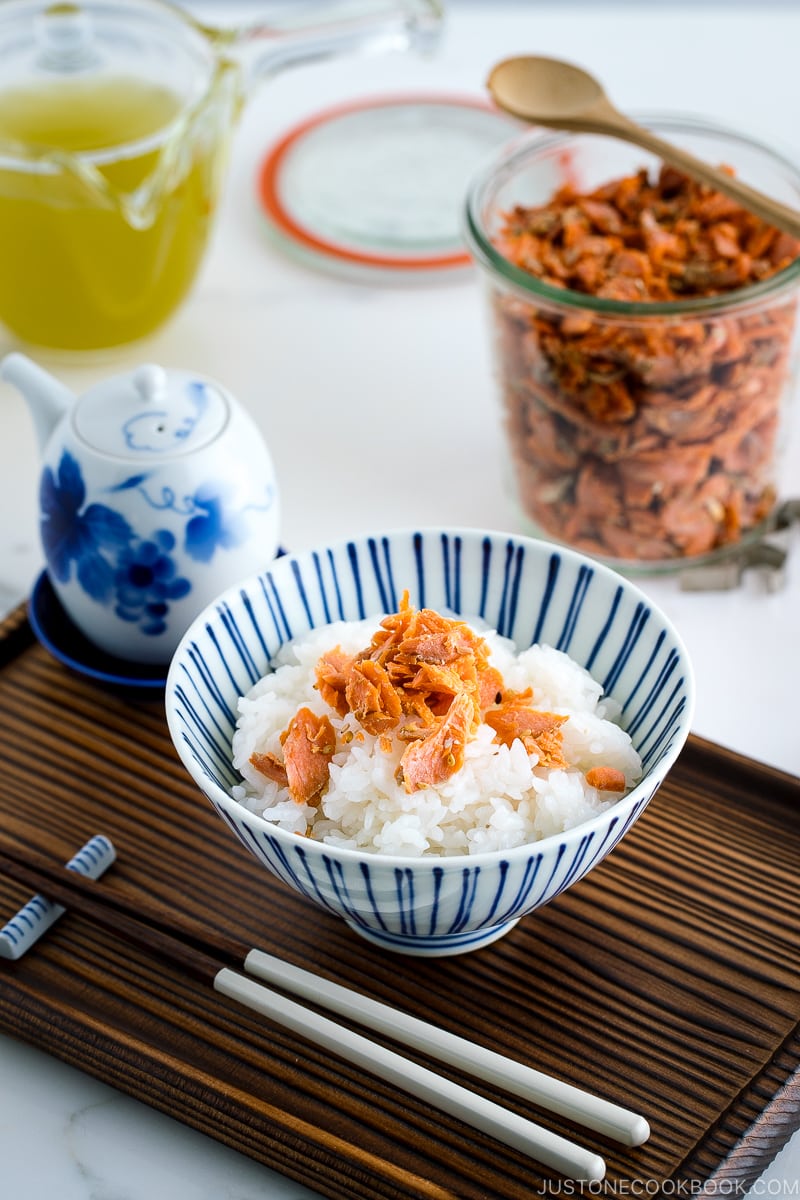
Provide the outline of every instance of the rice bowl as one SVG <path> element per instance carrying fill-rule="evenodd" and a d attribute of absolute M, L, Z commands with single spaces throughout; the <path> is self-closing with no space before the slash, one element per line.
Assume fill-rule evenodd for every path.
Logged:
<path fill-rule="evenodd" d="M 695 682 L 686 649 L 668 617 L 632 582 L 578 553 L 523 536 L 475 529 L 429 528 L 358 536 L 285 556 L 219 596 L 188 628 L 170 664 L 165 695 L 168 728 L 180 760 L 224 825 L 269 872 L 308 904 L 344 920 L 357 935 L 392 952 L 431 956 L 458 954 L 485 947 L 506 934 L 521 918 L 573 887 L 609 855 L 642 815 L 680 753 L 691 729 Z M 404 585 L 413 605 L 455 614 L 495 631 L 520 655 L 537 643 L 568 655 L 581 670 L 579 688 L 602 689 L 603 721 L 613 716 L 641 761 L 641 778 L 620 798 L 601 796 L 595 814 L 571 824 L 566 803 L 534 841 L 525 833 L 486 824 L 491 839 L 526 837 L 524 842 L 498 849 L 406 846 L 401 854 L 385 848 L 360 849 L 290 831 L 241 802 L 249 786 L 233 762 L 240 702 L 271 672 L 290 643 L 308 644 L 308 656 L 316 656 L 320 644 L 310 645 L 321 630 L 327 649 L 335 622 L 363 622 L 375 614 L 396 612 Z M 282 719 L 290 717 L 297 696 L 283 706 Z M 570 825 L 562 832 L 547 832 L 557 821 Z M 475 837 L 479 827 L 471 813 L 469 824 Z M 455 826 L 445 834 L 464 836 Z M 416 803 L 426 790 L 411 795 Z"/>

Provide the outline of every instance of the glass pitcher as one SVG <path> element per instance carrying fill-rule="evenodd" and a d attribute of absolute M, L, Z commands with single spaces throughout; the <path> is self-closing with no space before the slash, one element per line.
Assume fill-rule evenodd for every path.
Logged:
<path fill-rule="evenodd" d="M 79 3 L 49 3 L 44 0 L 0 0 L 0 321 L 22 342 L 60 350 L 96 350 L 135 341 L 156 329 L 176 310 L 192 285 L 204 253 L 220 193 L 230 136 L 240 110 L 257 83 L 292 64 L 355 51 L 429 48 L 435 44 L 443 14 L 437 0 L 336 0 L 285 19 L 226 30 L 208 27 L 165 0 L 83 0 Z"/>

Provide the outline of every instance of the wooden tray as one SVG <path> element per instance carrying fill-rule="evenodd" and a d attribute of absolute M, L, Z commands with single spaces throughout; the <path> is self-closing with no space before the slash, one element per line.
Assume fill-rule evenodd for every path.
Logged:
<path fill-rule="evenodd" d="M 796 875 L 800 854 L 800 782 L 695 738 L 631 835 L 589 877 L 490 947 L 471 955 L 441 960 L 409 959 L 373 947 L 270 877 L 235 841 L 184 773 L 169 741 L 161 700 L 113 693 L 65 669 L 34 641 L 22 608 L 0 625 L 0 835 L 8 841 L 66 858 L 94 832 L 110 835 L 120 855 L 104 884 L 129 896 L 150 897 L 316 971 L 645 1113 L 653 1126 L 650 1142 L 631 1152 L 518 1103 L 520 1111 L 596 1148 L 607 1158 L 609 1188 L 647 1187 L 647 1195 L 695 1194 L 700 1181 L 730 1179 L 744 1190 L 758 1175 L 800 1123 L 800 995 L 797 966 L 800 949 Z M 173 973 L 159 961 L 67 914 L 22 961 L 0 966 L 0 1027 L 330 1197 L 529 1200 L 557 1179 L 522 1157 Z M 26 897 L 18 886 L 0 879 L 0 910 L 6 919 Z"/>

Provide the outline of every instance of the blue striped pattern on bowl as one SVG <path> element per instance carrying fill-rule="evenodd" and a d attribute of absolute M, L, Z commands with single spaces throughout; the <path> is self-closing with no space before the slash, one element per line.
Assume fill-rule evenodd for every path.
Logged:
<path fill-rule="evenodd" d="M 425 529 L 366 536 L 277 560 L 267 571 L 226 592 L 191 625 L 174 656 L 167 683 L 166 700 L 169 729 L 183 763 L 234 834 L 274 874 L 311 901 L 342 917 L 363 936 L 407 953 L 450 954 L 485 945 L 507 931 L 521 917 L 573 885 L 606 856 L 642 812 L 682 748 L 689 731 L 693 709 L 693 679 L 686 652 L 667 618 L 628 580 L 578 554 L 528 538 L 475 530 Z M 281 644 L 333 620 L 353 620 L 396 609 L 406 587 L 413 603 L 482 618 L 522 649 L 537 641 L 555 646 L 586 667 L 622 707 L 621 719 L 643 760 L 646 775 L 634 790 L 606 813 L 562 835 L 508 851 L 464 857 L 409 859 L 339 850 L 279 831 L 232 800 L 229 789 L 240 780 L 232 767 L 230 747 L 239 699 L 267 670 Z"/>

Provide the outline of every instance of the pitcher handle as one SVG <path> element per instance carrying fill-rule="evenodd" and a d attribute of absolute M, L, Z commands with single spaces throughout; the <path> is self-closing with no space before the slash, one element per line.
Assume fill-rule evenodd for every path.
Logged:
<path fill-rule="evenodd" d="M 244 89 L 247 95 L 262 81 L 293 65 L 349 54 L 413 50 L 420 53 L 430 53 L 436 48 L 443 28 L 444 10 L 440 0 L 336 0 L 325 5 L 311 4 L 266 22 L 257 22 L 234 29 L 204 29 L 204 33 L 220 47 L 231 51 L 240 62 L 245 74 Z"/>

